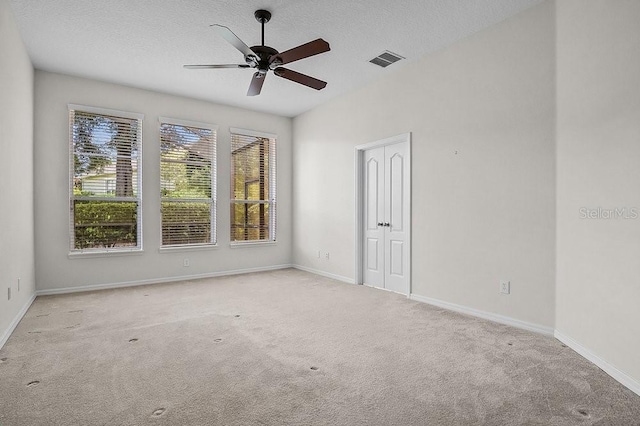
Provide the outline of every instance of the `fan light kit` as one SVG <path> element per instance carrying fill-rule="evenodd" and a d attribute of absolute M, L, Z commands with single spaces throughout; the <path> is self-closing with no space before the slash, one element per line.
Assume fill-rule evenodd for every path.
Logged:
<path fill-rule="evenodd" d="M 253 68 L 257 69 L 252 79 L 247 95 L 252 96 L 259 95 L 268 71 L 272 71 L 277 76 L 319 90 L 325 88 L 327 83 L 304 74 L 282 67 L 282 65 L 326 52 L 330 50 L 329 43 L 320 38 L 281 53 L 275 49 L 264 44 L 264 26 L 271 18 L 270 11 L 259 9 L 254 14 L 256 20 L 262 24 L 262 41 L 261 45 L 249 47 L 228 28 L 219 24 L 210 25 L 215 31 L 243 54 L 246 64 L 189 65 L 183 65 L 188 69 L 214 69 L 237 68 Z"/>

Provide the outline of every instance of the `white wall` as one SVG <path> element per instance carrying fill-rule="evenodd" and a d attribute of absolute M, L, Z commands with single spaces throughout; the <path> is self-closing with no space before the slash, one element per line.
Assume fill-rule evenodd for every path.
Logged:
<path fill-rule="evenodd" d="M 557 1 L 557 75 L 558 97 L 557 145 L 558 179 L 557 247 L 558 251 L 556 329 L 636 381 L 636 392 L 640 392 L 640 219 L 609 219 L 601 212 L 602 219 L 583 219 L 580 208 L 602 209 L 637 208 L 640 214 L 640 1 L 577 0 Z"/>
<path fill-rule="evenodd" d="M 8 332 L 19 318 L 19 314 L 28 304 L 35 293 L 34 262 L 33 175 L 33 69 L 19 34 L 7 0 L 0 0 L 0 152 L 2 156 L 2 165 L 0 169 L 1 204 L 0 211 L 0 348 L 8 336 Z M 7 288 L 11 287 L 12 299 L 8 300 Z M 20 279 L 20 289 L 18 292 L 18 279 Z"/>
<path fill-rule="evenodd" d="M 339 98 L 294 119 L 294 264 L 351 279 L 354 275 L 354 146 L 406 132 L 412 132 L 412 231 L 412 290 L 415 294 L 514 318 L 551 329 L 554 323 L 555 227 L 555 102 L 554 79 L 555 68 L 554 5 L 548 1 L 395 72 L 390 72 L 373 84 Z M 508 296 L 498 294 L 499 279 L 510 279 L 513 293 Z M 317 258 L 317 250 L 328 251 L 331 259 Z"/>
<path fill-rule="evenodd" d="M 291 253 L 291 119 L 121 86 L 45 72 L 37 71 L 35 77 L 35 171 L 36 277 L 38 290 L 45 290 L 146 281 L 290 264 Z M 95 258 L 69 258 L 69 206 L 68 199 L 69 175 L 68 156 L 69 132 L 67 107 L 71 103 L 146 114 L 143 126 L 143 227 L 144 254 L 140 255 L 110 256 Z M 218 248 L 177 252 L 160 252 L 159 135 L 158 120 L 160 116 L 218 124 Z M 277 181 L 278 189 L 277 244 L 259 247 L 229 248 L 230 144 L 229 127 L 238 127 L 277 134 Z M 190 268 L 183 267 L 184 257 L 190 258 Z"/>

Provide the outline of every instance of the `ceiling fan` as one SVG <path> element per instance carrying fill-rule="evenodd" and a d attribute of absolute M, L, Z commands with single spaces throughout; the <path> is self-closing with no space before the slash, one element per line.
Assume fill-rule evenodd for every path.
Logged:
<path fill-rule="evenodd" d="M 259 9 L 254 14 L 256 20 L 262 24 L 262 45 L 249 47 L 228 28 L 217 24 L 211 25 L 215 31 L 243 54 L 246 64 L 189 65 L 183 65 L 188 69 L 213 69 L 236 68 L 256 68 L 258 72 L 254 74 L 246 96 L 259 95 L 268 71 L 272 70 L 276 76 L 319 90 L 323 89 L 328 84 L 323 81 L 281 66 L 305 58 L 329 51 L 330 47 L 328 42 L 320 38 L 281 53 L 275 49 L 264 44 L 264 26 L 271 18 L 270 11 Z"/>

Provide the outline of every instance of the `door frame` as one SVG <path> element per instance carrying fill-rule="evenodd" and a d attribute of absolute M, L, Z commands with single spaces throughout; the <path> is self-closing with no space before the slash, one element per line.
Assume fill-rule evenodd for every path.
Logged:
<path fill-rule="evenodd" d="M 380 140 L 355 146 L 355 192 L 355 283 L 359 285 L 363 285 L 364 267 L 364 261 L 363 256 L 364 250 L 363 243 L 364 231 L 364 175 L 365 171 L 364 156 L 364 151 L 374 148 L 401 143 L 407 143 L 408 147 L 408 151 L 407 172 L 409 176 L 407 189 L 408 197 L 409 219 L 407 233 L 407 242 L 409 261 L 409 266 L 407 274 L 409 282 L 407 298 L 411 295 L 412 286 L 411 275 L 411 220 L 412 216 L 411 211 L 412 198 L 411 194 L 411 133 L 409 132 Z"/>

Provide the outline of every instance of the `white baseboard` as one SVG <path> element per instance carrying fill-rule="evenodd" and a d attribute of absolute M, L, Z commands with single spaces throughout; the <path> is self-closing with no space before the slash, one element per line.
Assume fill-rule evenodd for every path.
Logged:
<path fill-rule="evenodd" d="M 432 298 L 421 296 L 416 294 L 412 294 L 408 297 L 413 300 L 425 303 L 449 310 L 465 314 L 518 328 L 550 336 L 554 336 L 554 329 L 551 327 L 544 326 L 504 316 L 497 314 L 479 310 L 465 306 L 455 304 Z"/>
<path fill-rule="evenodd" d="M 294 267 L 288 263 L 284 265 L 280 265 L 223 271 L 200 274 L 180 276 L 149 279 L 132 281 L 114 283 L 110 283 L 82 286 L 51 289 L 37 290 L 36 296 L 64 294 L 99 290 L 155 284 L 210 278 L 243 274 L 249 273 L 262 272 L 284 269 Z"/>
<path fill-rule="evenodd" d="M 295 265 L 295 264 L 291 266 L 296 269 L 297 269 L 318 275 L 333 279 L 350 284 L 356 284 L 354 279 L 338 275 L 315 269 L 300 265 Z"/>
<path fill-rule="evenodd" d="M 636 380 L 601 358 L 576 341 L 557 330 L 555 330 L 554 337 L 597 366 L 617 381 L 635 393 L 640 396 L 640 382 Z"/>
<path fill-rule="evenodd" d="M 33 294 L 18 313 L 8 327 L 4 332 L 0 338 L 0 350 L 8 340 L 11 335 L 32 304 L 36 298 L 36 294 Z"/>

